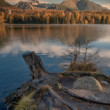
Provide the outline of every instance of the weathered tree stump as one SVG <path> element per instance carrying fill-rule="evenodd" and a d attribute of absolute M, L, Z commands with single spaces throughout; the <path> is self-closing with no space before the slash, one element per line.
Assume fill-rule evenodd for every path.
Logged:
<path fill-rule="evenodd" d="M 24 56 L 23 57 L 31 72 L 31 76 L 32 80 L 37 79 L 38 79 L 42 76 L 48 74 L 48 73 L 44 67 L 44 66 L 39 56 L 36 55 L 35 52 L 31 52 L 27 54 L 22 55 Z"/>

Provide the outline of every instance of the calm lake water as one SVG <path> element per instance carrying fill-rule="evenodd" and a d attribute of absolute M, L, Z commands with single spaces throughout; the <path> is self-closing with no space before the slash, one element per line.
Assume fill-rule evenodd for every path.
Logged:
<path fill-rule="evenodd" d="M 84 40 L 93 40 L 92 44 L 94 45 L 94 48 L 100 48 L 100 62 L 98 63 L 103 69 L 105 73 L 105 74 L 110 75 L 110 25 L 7 25 L 5 26 L 1 25 L 0 28 L 0 110 L 5 110 L 5 107 L 3 103 L 5 97 L 7 96 L 14 91 L 24 82 L 28 81 L 30 78 L 30 72 L 22 57 L 23 53 L 34 51 L 36 52 L 36 54 L 40 55 L 46 68 L 49 72 L 61 72 L 65 70 L 66 69 L 61 65 L 65 63 L 61 56 L 62 54 L 69 44 L 73 43 L 74 41 L 78 39 L 83 41 Z"/>

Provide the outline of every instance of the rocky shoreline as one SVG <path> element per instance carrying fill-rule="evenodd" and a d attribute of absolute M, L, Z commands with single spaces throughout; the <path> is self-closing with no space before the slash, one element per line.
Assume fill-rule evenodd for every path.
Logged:
<path fill-rule="evenodd" d="M 74 72 L 54 73 L 50 73 L 45 69 L 41 60 L 39 56 L 35 56 L 37 55 L 33 52 L 30 53 L 23 55 L 23 57 L 29 68 L 31 72 L 31 80 L 25 83 L 13 93 L 9 96 L 8 96 L 5 101 L 8 110 L 17 110 L 16 107 L 21 103 L 19 103 L 23 98 L 24 96 L 28 97 L 30 93 L 31 94 L 32 104 L 36 105 L 32 108 L 27 110 L 110 110 L 110 77 L 107 76 L 103 74 L 87 72 Z M 21 107 L 19 110 L 25 110 L 26 108 Z"/>

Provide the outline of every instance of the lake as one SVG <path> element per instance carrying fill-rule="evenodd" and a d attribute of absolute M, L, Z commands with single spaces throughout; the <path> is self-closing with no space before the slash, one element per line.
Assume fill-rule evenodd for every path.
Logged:
<path fill-rule="evenodd" d="M 92 41 L 93 48 L 99 48 L 100 50 L 99 57 L 100 55 L 100 60 L 98 63 L 105 73 L 105 74 L 110 75 L 110 25 L 76 25 L 64 25 L 50 25 L 46 24 L 48 25 L 1 25 L 0 28 L 0 110 L 6 110 L 4 103 L 3 105 L 4 98 L 10 94 L 14 91 L 24 82 L 28 81 L 30 78 L 30 72 L 22 57 L 23 54 L 27 52 L 34 51 L 36 52 L 36 54 L 40 55 L 46 69 L 50 72 L 61 72 L 65 70 L 63 64 L 68 63 L 61 57 L 68 45 L 72 43 L 76 40 L 88 40 Z"/>

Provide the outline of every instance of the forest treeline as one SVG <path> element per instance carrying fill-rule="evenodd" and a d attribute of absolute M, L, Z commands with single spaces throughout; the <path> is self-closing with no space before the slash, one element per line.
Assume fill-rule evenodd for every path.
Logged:
<path fill-rule="evenodd" d="M 6 23 L 17 24 L 110 24 L 110 12 L 108 11 L 98 11 L 100 12 L 94 11 L 74 11 L 64 10 L 66 11 L 62 10 L 50 10 L 46 11 L 46 10 L 39 11 L 25 10 L 27 11 L 23 11 L 17 12 L 15 11 L 10 14 L 5 14 L 4 16 L 2 12 L 2 17 L 3 15 Z"/>

